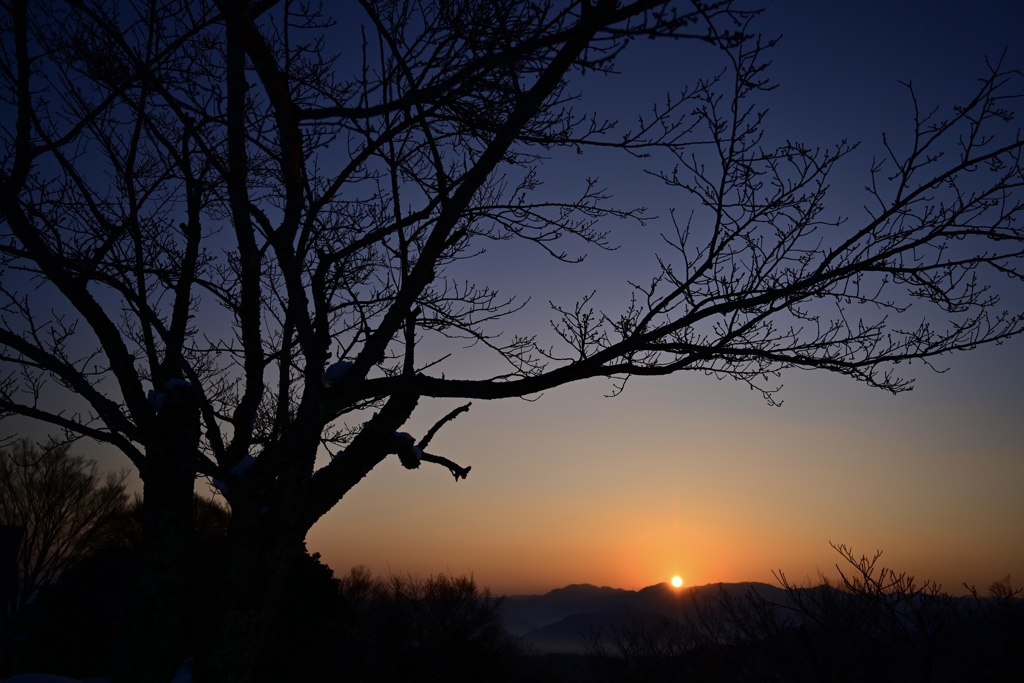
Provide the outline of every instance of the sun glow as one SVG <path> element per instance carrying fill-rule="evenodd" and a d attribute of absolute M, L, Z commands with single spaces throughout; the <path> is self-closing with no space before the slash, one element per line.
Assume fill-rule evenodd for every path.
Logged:
<path fill-rule="evenodd" d="M 675 588 L 680 588 L 683 584 L 683 578 L 677 575 L 672 577 L 671 581 L 671 585 Z"/>

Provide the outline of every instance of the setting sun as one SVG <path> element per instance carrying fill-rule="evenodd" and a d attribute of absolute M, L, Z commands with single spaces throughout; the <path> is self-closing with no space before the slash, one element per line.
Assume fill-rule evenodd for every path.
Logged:
<path fill-rule="evenodd" d="M 671 581 L 671 585 L 676 588 L 682 587 L 683 581 L 682 577 L 677 575 L 672 577 Z"/>

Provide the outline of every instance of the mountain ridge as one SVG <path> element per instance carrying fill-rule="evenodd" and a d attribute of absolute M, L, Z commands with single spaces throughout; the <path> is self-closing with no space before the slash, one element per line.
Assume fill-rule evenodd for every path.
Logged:
<path fill-rule="evenodd" d="M 761 582 L 713 583 L 676 589 L 665 582 L 633 590 L 586 584 L 572 584 L 540 594 L 503 596 L 502 615 L 506 631 L 521 638 L 540 652 L 581 653 L 586 651 L 586 631 L 593 628 L 613 629 L 632 620 L 682 618 L 698 604 L 724 595 L 730 598 L 755 592 L 761 597 L 777 602 L 786 602 L 784 589 Z"/>

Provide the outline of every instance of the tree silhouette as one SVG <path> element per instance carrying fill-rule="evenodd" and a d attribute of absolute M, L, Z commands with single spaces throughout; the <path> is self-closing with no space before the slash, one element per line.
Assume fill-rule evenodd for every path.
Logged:
<path fill-rule="evenodd" d="M 159 0 L 149 3 L 13 0 L 3 5 L 0 202 L 0 409 L 120 448 L 138 470 L 145 490 L 143 560 L 131 601 L 137 615 L 124 630 L 122 678 L 166 681 L 186 655 L 194 657 L 198 676 L 220 681 L 248 680 L 287 571 L 309 528 L 384 458 L 395 453 L 407 468 L 438 462 L 462 479 L 470 470 L 426 449 L 439 428 L 469 407 L 447 412 L 423 435 L 400 430 L 426 399 L 493 399 L 527 396 L 584 378 L 612 377 L 618 390 L 629 377 L 695 371 L 740 379 L 773 399 L 772 375 L 791 367 L 827 369 L 896 393 L 910 385 L 892 366 L 1005 339 L 1022 331 L 1021 312 L 1002 310 L 998 293 L 1020 281 L 1020 136 L 1011 121 L 1020 75 L 995 63 L 974 96 L 943 114 L 918 107 L 909 143 L 886 142 L 867 181 L 871 205 L 859 223 L 825 213 L 831 173 L 854 145 L 817 150 L 792 141 L 768 147 L 756 98 L 767 87 L 765 49 L 748 12 L 732 2 L 448 2 L 425 4 L 363 1 L 332 16 L 292 0 Z M 665 249 L 623 310 L 595 311 L 592 297 L 554 311 L 554 340 L 515 325 L 523 302 L 460 276 L 460 266 L 486 247 L 518 240 L 538 247 L 537 260 L 574 261 L 589 248 L 612 248 L 611 223 L 646 220 L 643 210 L 617 205 L 595 179 L 579 178 L 579 194 L 553 197 L 542 188 L 548 156 L 596 149 L 642 159 L 688 211 L 666 220 Z M 617 58 L 638 38 L 708 44 L 726 67 L 715 77 L 693 80 L 626 128 L 574 107 L 576 89 L 614 71 Z M 231 507 L 221 599 L 209 608 L 207 651 L 186 652 L 185 582 L 196 474 L 213 480 Z M 470 374 L 458 363 L 467 343 L 489 351 L 495 361 L 486 376 Z"/>
<path fill-rule="evenodd" d="M 0 524 L 24 529 L 18 559 L 17 585 L 12 610 L 18 612 L 33 599 L 41 587 L 51 584 L 70 566 L 110 540 L 110 519 L 126 510 L 127 502 L 125 487 L 128 470 L 101 476 L 97 471 L 97 462 L 68 453 L 68 445 L 63 445 L 42 451 L 27 441 L 21 441 L 6 449 L 0 449 Z"/>
<path fill-rule="evenodd" d="M 404 680 L 419 677 L 444 681 L 513 680 L 542 680 L 546 672 L 540 667 L 530 667 L 521 643 L 504 631 L 501 616 L 501 599 L 493 597 L 487 589 L 480 590 L 472 577 L 441 574 L 422 580 L 399 576 L 374 577 L 365 566 L 356 566 L 340 580 L 338 593 L 343 605 L 340 633 L 335 636 L 331 650 L 345 662 L 345 672 L 351 680 Z"/>
<path fill-rule="evenodd" d="M 4 633 L 2 654 L 11 644 L 6 635 L 18 636 L 24 627 L 21 616 L 43 587 L 53 584 L 70 568 L 110 540 L 113 532 L 111 521 L 126 510 L 127 502 L 125 487 L 128 470 L 100 476 L 96 462 L 69 453 L 67 444 L 41 450 L 28 441 L 20 441 L 5 449 L 0 449 L 0 526 L 19 530 L 20 542 L 17 549 L 13 588 L 4 605 L 4 624 L 11 623 L 11 634 Z"/>

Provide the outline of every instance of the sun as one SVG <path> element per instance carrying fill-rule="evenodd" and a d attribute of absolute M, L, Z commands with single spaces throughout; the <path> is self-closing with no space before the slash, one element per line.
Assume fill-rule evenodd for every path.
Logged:
<path fill-rule="evenodd" d="M 675 588 L 680 588 L 683 584 L 683 578 L 677 575 L 672 577 L 671 581 L 671 585 Z"/>

